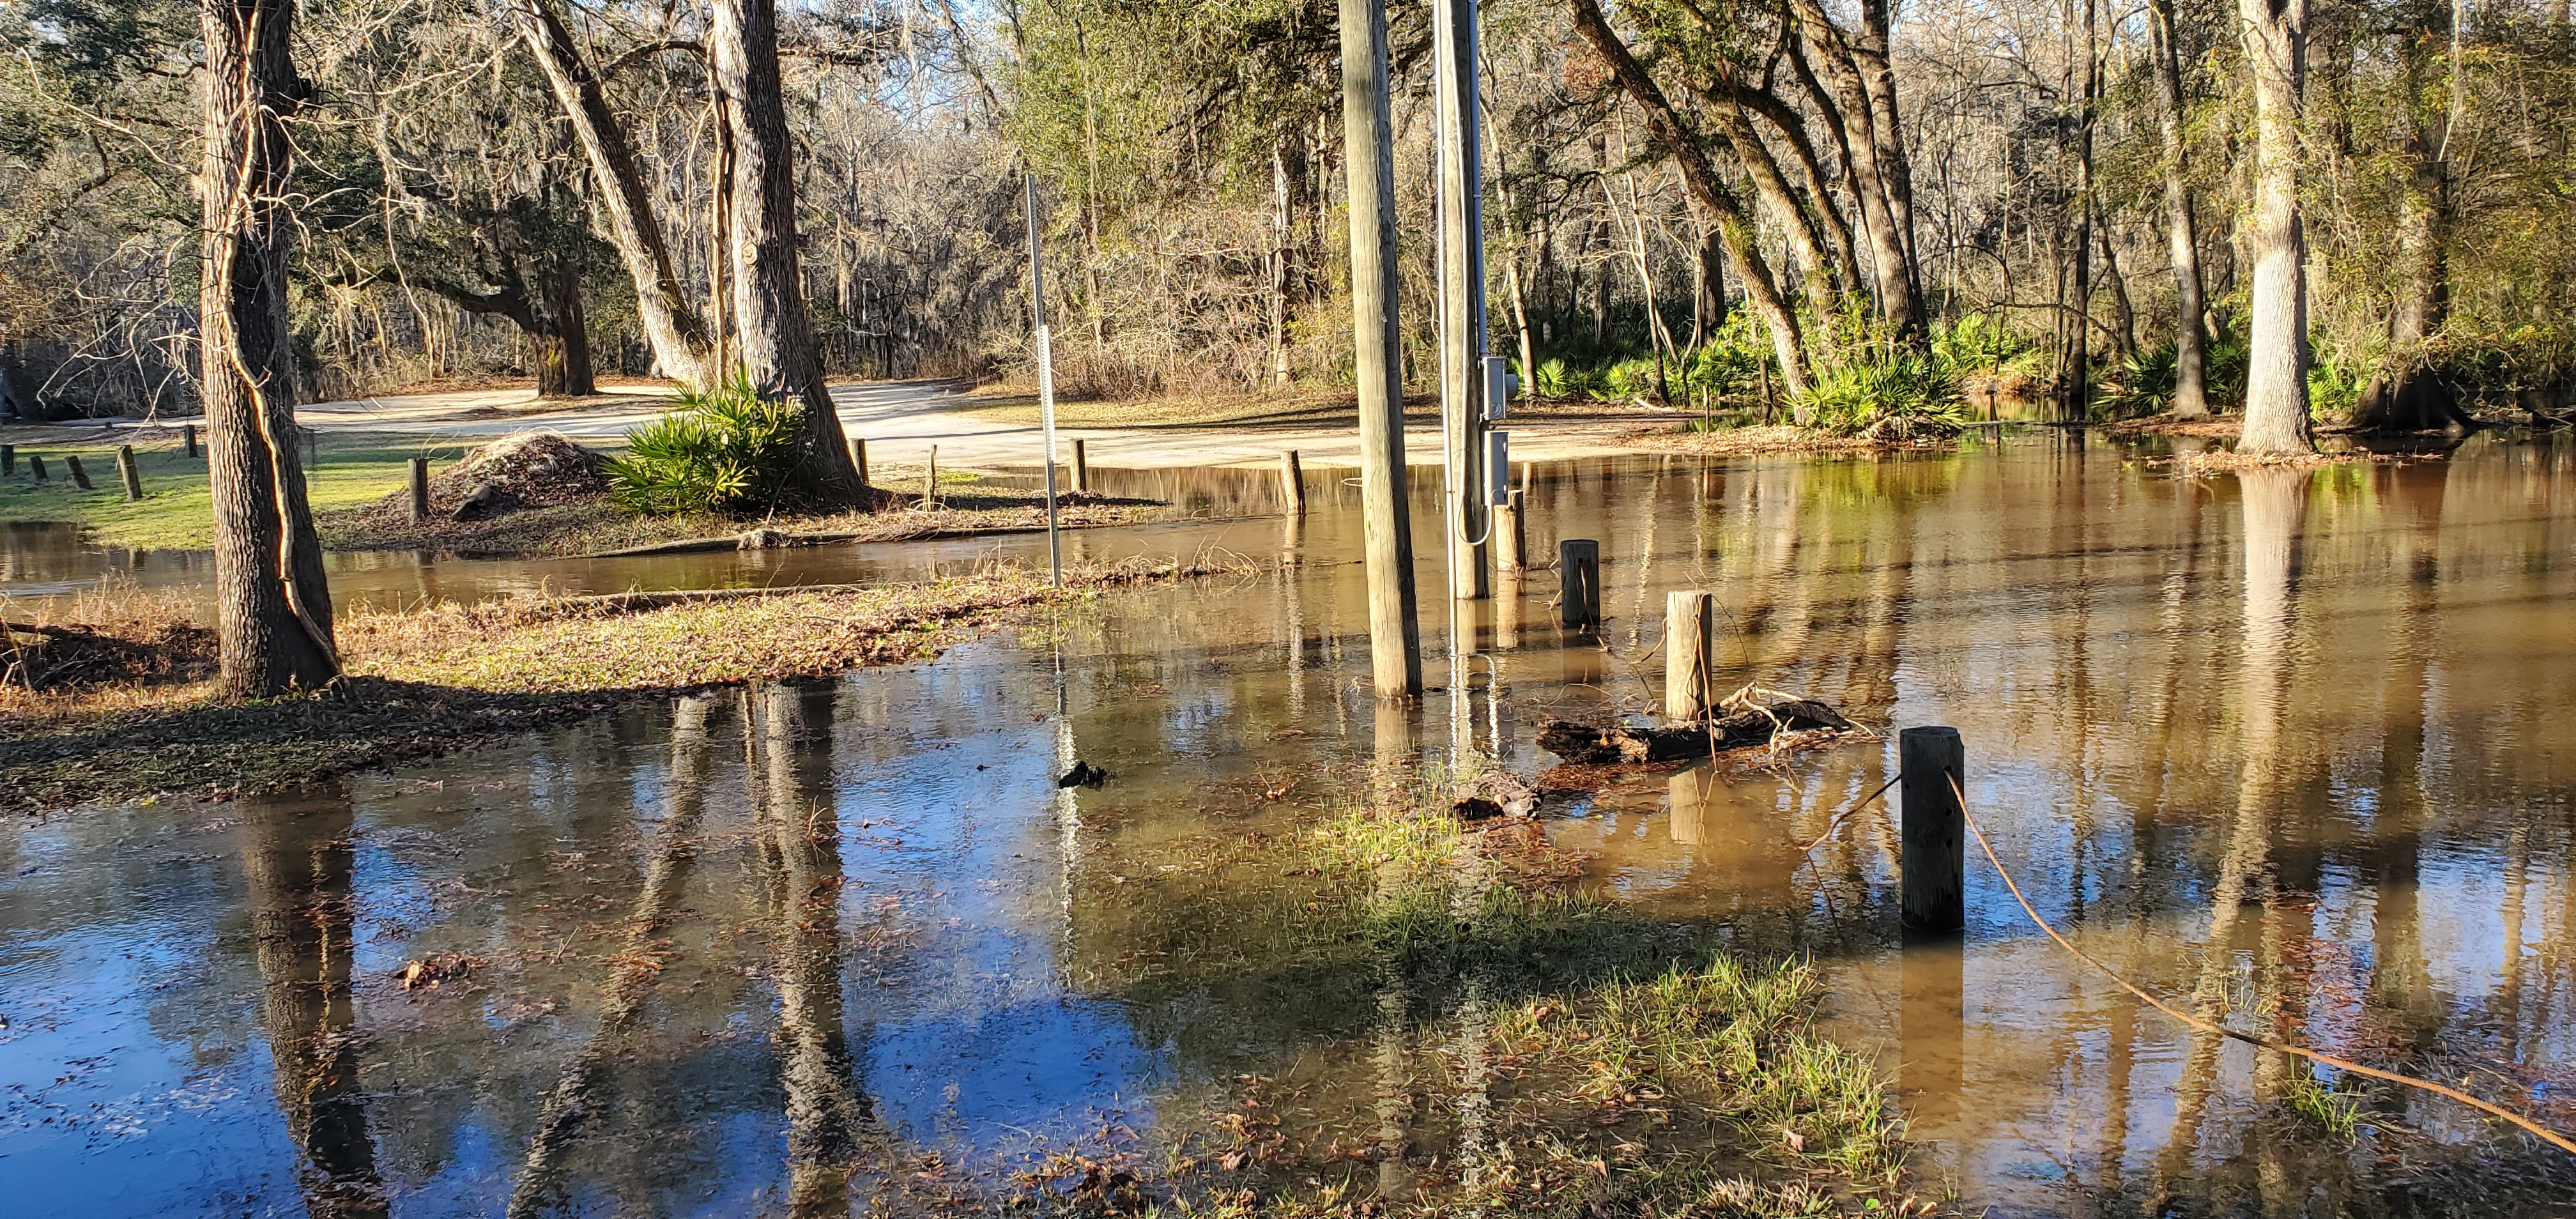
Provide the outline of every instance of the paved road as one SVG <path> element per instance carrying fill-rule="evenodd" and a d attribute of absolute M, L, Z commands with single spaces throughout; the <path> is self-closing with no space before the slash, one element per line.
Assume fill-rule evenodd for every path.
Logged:
<path fill-rule="evenodd" d="M 619 386 L 604 393 L 625 400 L 557 410 L 540 406 L 529 389 L 467 391 L 334 402 L 298 407 L 298 421 L 319 428 L 435 434 L 471 438 L 545 427 L 591 442 L 610 442 L 668 408 L 666 390 Z M 955 392 L 951 382 L 911 381 L 842 385 L 830 390 L 846 433 L 868 441 L 871 463 L 918 464 L 936 444 L 942 463 L 963 466 L 1035 466 L 1041 459 L 1038 427 L 969 414 L 977 402 Z M 1090 463 L 1105 467 L 1159 468 L 1270 463 L 1282 451 L 1296 448 L 1307 465 L 1356 466 L 1360 455 L 1356 428 L 1342 425 L 1246 428 L 1059 429 L 1059 442 L 1084 437 Z M 1616 435 L 1634 424 L 1612 421 L 1526 421 L 1512 425 L 1515 459 L 1548 459 L 1633 451 L 1616 443 Z M 1440 454 L 1437 426 L 1415 425 L 1407 429 L 1407 452 L 1415 464 L 1437 464 Z M 1059 448 L 1059 461 L 1070 462 L 1069 450 Z"/>

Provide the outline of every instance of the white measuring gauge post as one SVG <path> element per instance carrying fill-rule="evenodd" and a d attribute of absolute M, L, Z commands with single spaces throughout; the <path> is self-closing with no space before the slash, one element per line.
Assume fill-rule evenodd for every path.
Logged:
<path fill-rule="evenodd" d="M 1055 587 L 1062 587 L 1061 555 L 1058 527 L 1056 472 L 1057 456 L 1050 328 L 1045 318 L 1037 191 L 1033 173 L 1024 176 L 1033 319 L 1033 346 L 1038 377 L 1041 412 L 1045 494 L 1051 574 Z"/>

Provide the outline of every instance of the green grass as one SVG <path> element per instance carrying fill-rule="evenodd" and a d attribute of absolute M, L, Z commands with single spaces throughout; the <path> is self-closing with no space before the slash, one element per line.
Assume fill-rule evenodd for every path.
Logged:
<path fill-rule="evenodd" d="M 0 441 L 17 446 L 17 473 L 0 479 L 0 521 L 70 522 L 88 527 L 99 544 L 147 549 L 209 549 L 214 538 L 206 459 L 186 457 L 177 436 L 134 445 L 145 498 L 129 502 L 124 496 L 115 463 L 116 439 L 64 444 L 54 438 L 69 428 L 13 428 L 0 431 Z M 309 494 L 316 513 L 369 504 L 406 486 L 408 458 L 425 455 L 441 465 L 461 457 L 463 446 L 431 437 L 359 432 L 324 432 L 318 444 L 318 460 L 307 469 Z M 63 458 L 79 456 L 94 486 L 86 492 L 76 488 Z M 42 456 L 48 468 L 49 482 L 32 478 L 30 457 Z"/>

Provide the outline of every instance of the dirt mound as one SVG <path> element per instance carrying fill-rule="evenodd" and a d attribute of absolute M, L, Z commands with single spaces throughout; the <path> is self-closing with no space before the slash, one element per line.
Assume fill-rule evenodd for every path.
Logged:
<path fill-rule="evenodd" d="M 590 502 L 604 495 L 608 488 L 604 457 L 554 430 L 532 430 L 509 434 L 468 452 L 454 464 L 433 473 L 430 482 L 430 504 L 433 520 L 459 521 L 485 520 L 520 510 Z M 365 531 L 409 531 L 409 491 L 398 490 L 356 512 L 349 523 Z"/>
<path fill-rule="evenodd" d="M 607 491 L 603 457 L 552 429 L 516 432 L 468 452 L 456 465 L 432 478 L 432 506 L 478 500 L 487 506 L 486 516 L 513 509 L 570 503 L 594 497 Z"/>

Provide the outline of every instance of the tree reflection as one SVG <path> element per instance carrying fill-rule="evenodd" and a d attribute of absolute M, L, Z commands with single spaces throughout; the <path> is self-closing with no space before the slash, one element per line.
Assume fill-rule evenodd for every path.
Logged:
<path fill-rule="evenodd" d="M 652 833 L 643 887 L 633 911 L 619 967 L 604 984 L 600 1023 L 579 1057 L 546 1098 L 507 1209 L 512 1216 L 533 1214 L 562 1202 L 560 1171 L 579 1134 L 602 1106 L 601 1092 L 612 1057 L 632 1031 L 643 1000 L 661 966 L 660 937 L 685 888 L 693 865 L 705 801 L 705 784 L 709 764 L 706 729 L 710 700 L 695 696 L 680 699 L 673 708 L 664 816 Z"/>
<path fill-rule="evenodd" d="M 777 923 L 771 976 L 779 996 L 777 1045 L 787 1110 L 788 1189 L 791 1212 L 798 1215 L 845 1214 L 867 1105 L 855 1087 L 844 1019 L 839 901 L 843 875 L 832 760 L 833 683 L 800 687 L 776 683 L 745 693 L 745 727 L 752 764 L 750 778 L 770 906 Z"/>
<path fill-rule="evenodd" d="M 359 1078 L 351 974 L 355 906 L 351 894 L 354 812 L 346 787 L 336 784 L 295 799 L 245 798 L 242 802 L 244 866 L 255 936 L 255 956 L 264 988 L 262 1019 L 274 1062 L 276 1096 L 290 1136 L 303 1158 L 303 1191 L 307 1214 L 320 1218 L 387 1214 Z"/>

